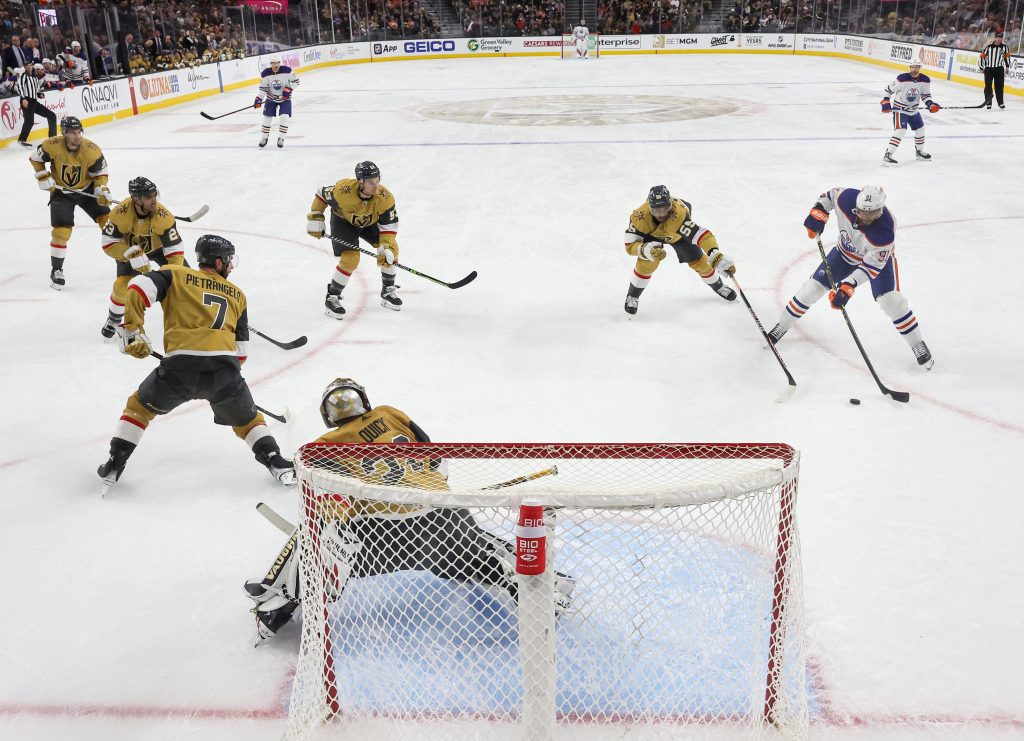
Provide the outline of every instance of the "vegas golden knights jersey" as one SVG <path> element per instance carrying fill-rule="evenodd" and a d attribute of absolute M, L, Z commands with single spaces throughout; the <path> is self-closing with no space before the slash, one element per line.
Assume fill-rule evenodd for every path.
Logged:
<path fill-rule="evenodd" d="M 150 216 L 139 217 L 130 197 L 113 207 L 101 235 L 101 245 L 104 253 L 120 262 L 125 262 L 124 253 L 131 246 L 141 245 L 145 252 L 150 253 L 160 249 L 165 258 L 181 256 L 177 263 L 181 264 L 184 253 L 174 217 L 162 204 L 157 203 Z"/>
<path fill-rule="evenodd" d="M 655 220 L 651 212 L 649 204 L 645 202 L 632 212 L 625 236 L 628 251 L 635 256 L 636 250 L 643 241 L 657 241 L 669 244 L 681 244 L 681 246 L 697 246 L 705 253 L 718 246 L 717 240 L 710 231 L 697 225 L 692 218 L 692 209 L 689 203 L 677 198 L 672 198 L 672 208 L 667 218 L 660 223 Z M 653 237 L 655 240 L 647 240 L 646 237 Z"/>
<path fill-rule="evenodd" d="M 47 139 L 38 145 L 35 152 L 29 157 L 35 172 L 41 172 L 49 165 L 51 175 L 59 188 L 78 191 L 86 190 L 92 185 L 105 185 L 108 180 L 108 169 L 104 155 L 96 144 L 83 137 L 77 150 L 71 151 L 67 148 L 63 134 Z"/>
<path fill-rule="evenodd" d="M 228 364 L 236 366 L 246 358 L 249 335 L 246 297 L 239 288 L 215 272 L 194 269 L 176 265 L 166 265 L 162 269 L 135 276 L 128 285 L 124 325 L 127 330 L 144 330 L 144 312 L 156 302 L 161 302 L 164 316 L 164 357 L 176 368 L 191 370 L 213 370 Z"/>
<path fill-rule="evenodd" d="M 379 186 L 377 194 L 368 199 L 359 196 L 359 181 L 355 179 L 342 179 L 332 186 L 325 186 L 317 191 L 311 209 L 322 213 L 329 207 L 334 214 L 360 229 L 378 224 L 382 242 L 395 243 L 398 227 L 398 220 L 394 196 L 385 186 Z"/>
<path fill-rule="evenodd" d="M 440 464 L 438 460 L 399 457 L 390 452 L 373 457 L 368 450 L 362 457 L 345 456 L 341 451 L 331 462 L 318 459 L 317 464 L 339 474 L 356 478 L 370 485 L 410 487 L 440 491 L 448 490 L 446 478 L 437 469 Z M 379 406 L 326 433 L 314 442 L 322 443 L 403 443 L 420 441 L 425 437 L 404 412 L 389 406 Z M 421 507 L 407 507 L 335 496 L 324 501 L 332 517 L 347 519 L 358 515 L 399 516 L 421 511 Z"/>

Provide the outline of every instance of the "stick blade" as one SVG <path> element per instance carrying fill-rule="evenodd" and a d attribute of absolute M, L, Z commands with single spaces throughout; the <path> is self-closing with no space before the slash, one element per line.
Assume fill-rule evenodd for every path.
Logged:
<path fill-rule="evenodd" d="M 887 392 L 890 397 L 895 401 L 903 403 L 908 403 L 910 399 L 910 395 L 906 392 L 896 391 L 891 391 L 891 390 Z"/>
<path fill-rule="evenodd" d="M 449 288 L 453 289 L 457 289 L 462 287 L 468 284 L 476 279 L 478 274 L 477 271 L 474 270 L 464 278 L 456 282 L 447 284 Z"/>
<path fill-rule="evenodd" d="M 189 216 L 187 220 L 192 222 L 196 221 L 206 215 L 209 211 L 209 205 L 203 204 L 195 213 Z"/>
<path fill-rule="evenodd" d="M 781 393 L 778 396 L 775 400 L 776 403 L 784 403 L 793 397 L 795 393 L 797 388 L 796 384 L 791 384 Z"/>
<path fill-rule="evenodd" d="M 200 112 L 200 115 L 204 118 L 208 120 L 214 120 L 216 119 L 205 112 Z"/>

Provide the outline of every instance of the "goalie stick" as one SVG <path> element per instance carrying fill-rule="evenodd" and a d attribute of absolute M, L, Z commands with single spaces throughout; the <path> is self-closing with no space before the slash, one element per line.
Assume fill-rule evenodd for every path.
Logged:
<path fill-rule="evenodd" d="M 260 502 L 256 507 L 257 511 L 284 534 L 290 536 L 297 527 L 264 503 Z M 557 475 L 558 470 L 556 465 L 549 468 L 502 482 L 484 487 L 483 490 L 494 490 L 509 487 L 551 475 Z"/>
<path fill-rule="evenodd" d="M 304 335 L 294 340 L 287 342 L 281 342 L 261 332 L 250 324 L 248 327 L 249 331 L 280 348 L 286 350 L 292 350 L 304 346 L 309 339 Z"/>
<path fill-rule="evenodd" d="M 284 415 L 279 415 L 269 411 L 255 404 L 255 408 L 260 412 L 280 422 L 285 423 L 289 422 L 287 408 Z M 155 351 L 151 351 L 151 356 L 159 360 L 163 360 L 164 356 L 160 353 Z"/>
<path fill-rule="evenodd" d="M 248 105 L 244 107 L 224 114 L 213 116 L 201 111 L 200 115 L 204 118 L 211 121 L 226 117 L 247 110 L 255 109 L 253 105 Z"/>
<path fill-rule="evenodd" d="M 776 402 L 781 403 L 787 400 L 795 393 L 797 384 L 794 378 L 786 366 L 773 342 L 768 335 L 737 280 L 734 274 L 730 276 L 736 286 L 737 290 L 758 328 L 785 374 L 787 378 L 789 386 L 785 391 L 776 398 Z"/>
<path fill-rule="evenodd" d="M 477 271 L 473 271 L 463 278 L 452 283 L 446 282 L 412 268 L 396 262 L 392 266 L 405 270 L 430 281 L 447 287 L 453 289 L 461 288 L 476 279 L 477 275 Z M 325 234 L 331 241 L 338 245 L 351 250 L 356 250 L 372 257 L 377 258 L 376 253 L 332 235 Z"/>
<path fill-rule="evenodd" d="M 852 336 L 871 374 L 882 393 L 899 402 L 906 403 L 910 400 L 910 393 L 890 390 L 883 384 L 873 366 L 852 324 L 845 307 L 841 307 L 841 311 Z M 818 247 L 833 293 L 838 289 L 831 271 L 820 235 L 816 238 Z"/>
<path fill-rule="evenodd" d="M 186 222 L 193 222 L 197 221 L 208 213 L 209 209 L 208 205 L 204 204 L 194 213 L 188 216 L 174 216 L 175 219 Z M 75 194 L 96 199 L 98 199 L 97 194 L 58 188 L 54 189 L 65 194 Z M 124 200 L 115 198 L 113 200 Z"/>

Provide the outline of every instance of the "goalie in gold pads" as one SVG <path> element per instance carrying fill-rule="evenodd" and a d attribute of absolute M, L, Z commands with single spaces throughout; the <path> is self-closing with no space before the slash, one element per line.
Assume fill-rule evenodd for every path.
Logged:
<path fill-rule="evenodd" d="M 105 253 L 116 261 L 116 275 L 109 300 L 108 316 L 101 331 L 102 337 L 111 338 L 123 318 L 128 284 L 132 277 L 169 264 L 184 265 L 184 252 L 174 216 L 158 201 L 159 192 L 155 183 L 144 177 L 136 177 L 129 182 L 128 188 L 130 197 L 115 205 L 101 234 L 101 246 Z"/>
<path fill-rule="evenodd" d="M 685 201 L 672 197 L 665 185 L 658 185 L 651 188 L 646 202 L 632 212 L 625 236 L 626 253 L 637 258 L 624 306 L 627 315 L 637 314 L 638 299 L 667 253 L 665 244 L 674 249 L 680 263 L 686 263 L 717 294 L 729 301 L 735 300 L 737 292 L 725 285 L 717 269 L 732 274 L 735 270 L 734 261 L 720 250 L 716 238 L 709 230 L 698 225 L 692 220 L 692 207 Z"/>
<path fill-rule="evenodd" d="M 251 448 L 256 458 L 282 485 L 294 484 L 294 466 L 284 457 L 257 408 L 239 366 L 246 358 L 248 341 L 247 304 L 244 293 L 227 279 L 236 263 L 235 248 L 227 239 L 214 235 L 203 235 L 196 244 L 197 270 L 172 264 L 137 276 L 129 281 L 123 326 L 118 328 L 124 353 L 143 360 L 153 352 L 144 328 L 145 311 L 158 301 L 163 307 L 165 356 L 128 400 L 110 444 L 109 459 L 97 469 L 107 488 L 117 482 L 149 423 L 190 400 L 203 399 L 210 403 L 216 424 L 227 425 Z"/>
<path fill-rule="evenodd" d="M 63 268 L 68 244 L 74 224 L 74 212 L 76 207 L 82 208 L 101 228 L 105 225 L 112 197 L 108 185 L 108 168 L 104 155 L 97 145 L 84 137 L 81 121 L 75 116 L 66 116 L 61 121 L 61 134 L 44 140 L 29 157 L 39 188 L 50 193 L 51 240 L 50 244 L 51 266 L 50 280 L 52 289 L 61 290 L 66 283 Z"/>
<path fill-rule="evenodd" d="M 325 297 L 325 314 L 340 321 L 346 312 L 342 304 L 342 292 L 360 261 L 360 253 L 356 248 L 360 238 L 371 244 L 377 251 L 377 264 L 381 269 L 382 286 L 380 294 L 382 306 L 397 311 L 402 308 L 402 300 L 397 296 L 395 283 L 399 250 L 397 243 L 398 220 L 394 195 L 380 183 L 380 170 L 373 162 L 365 161 L 355 165 L 355 179 L 341 179 L 334 185 L 325 186 L 317 191 L 307 217 L 307 233 L 318 239 L 325 235 L 325 212 L 329 206 L 331 213 L 331 236 L 352 245 L 351 248 L 332 240 L 334 255 L 340 257 Z"/>
<path fill-rule="evenodd" d="M 496 585 L 517 599 L 514 545 L 480 527 L 467 509 L 408 506 L 348 498 L 340 493 L 316 495 L 318 532 L 312 535 L 324 545 L 318 551 L 331 554 L 325 566 L 332 574 L 328 589 L 333 599 L 340 598 L 348 579 L 406 571 L 428 571 L 442 579 Z M 349 378 L 338 378 L 322 393 L 320 411 L 329 431 L 314 442 L 321 443 L 430 443 L 426 433 L 401 410 L 388 406 L 372 407 L 364 387 Z M 419 456 L 399 457 L 389 451 L 375 458 L 364 449 L 358 458 L 325 447 L 314 467 L 376 486 L 406 487 L 438 491 L 448 491 L 446 461 Z M 275 634 L 290 618 L 301 602 L 295 530 L 265 576 L 245 583 L 245 591 L 256 603 L 258 642 Z M 555 613 L 569 609 L 575 583 L 571 577 L 555 572 Z M 317 455 L 315 448 L 306 458 Z"/>

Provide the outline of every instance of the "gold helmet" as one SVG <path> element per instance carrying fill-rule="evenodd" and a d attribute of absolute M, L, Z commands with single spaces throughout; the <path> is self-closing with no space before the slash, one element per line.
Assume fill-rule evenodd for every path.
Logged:
<path fill-rule="evenodd" d="M 362 385 L 350 378 L 337 378 L 326 387 L 322 395 L 320 410 L 323 421 L 327 427 L 336 427 L 343 420 L 365 414 L 372 409 L 365 389 Z"/>

